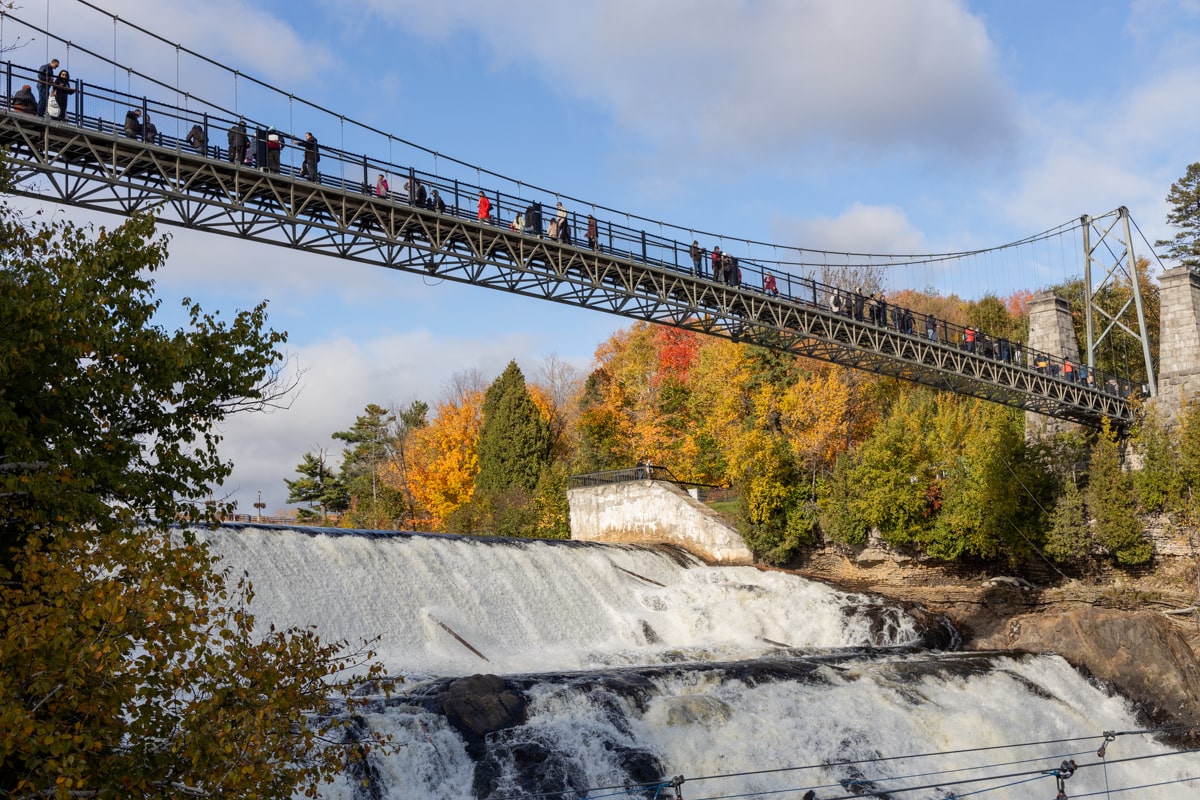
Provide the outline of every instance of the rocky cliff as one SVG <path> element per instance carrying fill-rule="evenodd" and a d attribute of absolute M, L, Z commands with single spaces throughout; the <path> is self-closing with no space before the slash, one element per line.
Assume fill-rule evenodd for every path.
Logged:
<path fill-rule="evenodd" d="M 1149 727 L 1184 727 L 1171 738 L 1195 747 L 1200 740 L 1200 614 L 1197 610 L 1197 562 L 1192 556 L 1160 555 L 1154 569 L 1132 574 L 1100 569 L 1084 581 L 1059 574 L 1023 577 L 990 573 L 985 570 L 923 563 L 884 552 L 851 554 L 829 548 L 811 556 L 799 573 L 849 590 L 868 591 L 948 616 L 962 636 L 962 648 L 976 650 L 1012 649 L 1060 655 L 1070 663 L 1135 703 Z"/>

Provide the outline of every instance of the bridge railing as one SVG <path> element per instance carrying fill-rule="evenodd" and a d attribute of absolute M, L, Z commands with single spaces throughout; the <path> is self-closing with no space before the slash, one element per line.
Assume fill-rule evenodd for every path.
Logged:
<path fill-rule="evenodd" d="M 1079 383 L 1116 396 L 1129 397 L 1143 392 L 1140 384 L 1045 353 L 1027 350 L 1021 343 L 883 302 L 878 298 L 820 282 L 808 275 L 796 275 L 783 263 L 735 256 L 727 275 L 716 276 L 712 250 L 701 248 L 698 269 L 687 242 L 606 219 L 596 219 L 596 248 L 610 256 L 754 294 L 819 309 L 902 334 L 939 341 L 996 360 L 1033 369 L 1053 378 Z M 160 100 L 74 79 L 63 122 L 117 137 L 124 136 L 127 111 L 140 110 L 143 129 L 149 120 L 158 131 L 149 144 L 181 152 L 198 152 L 185 138 L 195 124 L 205 132 L 204 157 L 230 161 L 227 132 L 236 124 L 243 121 L 250 144 L 250 157 L 235 156 L 231 162 L 244 168 L 264 169 L 267 131 L 274 128 L 286 144 L 280 155 L 280 175 L 298 179 L 301 172 L 303 133 L 208 105 L 182 107 Z M 479 192 L 490 198 L 491 214 L 481 223 L 512 228 L 518 215 L 527 215 L 520 234 L 546 239 L 550 222 L 559 215 L 555 200 L 508 193 L 320 143 L 319 183 L 344 192 L 375 195 L 376 176 L 383 173 L 390 186 L 385 200 L 412 204 L 409 188 L 419 183 L 426 187 L 426 208 L 432 209 L 432 192 L 436 189 L 445 205 L 444 213 L 467 219 L 477 218 Z M 557 246 L 587 249 L 588 214 L 564 207 L 566 235 L 559 235 Z M 8 62 L 4 65 L 5 101 L 25 82 L 37 89 L 36 69 Z M 527 213 L 535 202 L 542 209 L 541 227 L 533 227 Z"/>
<path fill-rule="evenodd" d="M 662 465 L 645 463 L 629 468 L 568 476 L 568 489 L 586 488 L 646 480 L 652 480 L 671 483 L 685 491 L 693 491 L 697 493 L 728 490 L 728 486 L 723 486 L 685 481 L 678 479 L 669 468 Z"/>

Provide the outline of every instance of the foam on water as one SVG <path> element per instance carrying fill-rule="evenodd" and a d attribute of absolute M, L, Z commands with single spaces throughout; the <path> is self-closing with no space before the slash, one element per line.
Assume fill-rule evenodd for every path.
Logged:
<path fill-rule="evenodd" d="M 328 638 L 356 640 L 381 637 L 376 651 L 394 672 L 446 675 L 560 670 L 690 660 L 722 660 L 755 657 L 783 645 L 810 649 L 907 644 L 917 637 L 911 617 L 861 596 L 846 594 L 788 574 L 745 567 L 710 567 L 676 552 L 622 546 L 412 535 L 380 537 L 228 527 L 203 534 L 233 574 L 249 573 L 257 594 L 252 609 L 260 625 L 314 625 Z"/>
<path fill-rule="evenodd" d="M 391 672 L 408 677 L 399 696 L 375 700 L 355 723 L 394 737 L 390 754 L 372 753 L 363 771 L 351 772 L 322 793 L 333 800 L 506 800 L 519 797 L 662 797 L 674 794 L 604 789 L 665 781 L 683 774 L 685 798 L 751 796 L 799 798 L 811 787 L 819 798 L 857 795 L 929 800 L 977 794 L 995 800 L 1056 796 L 1054 770 L 1068 758 L 1080 764 L 1067 785 L 1068 797 L 1100 796 L 1147 784 L 1155 800 L 1190 800 L 1200 787 L 1200 755 L 1180 754 L 1142 734 L 1122 735 L 1108 747 L 1108 762 L 1095 757 L 1105 731 L 1133 731 L 1140 727 L 1133 709 L 1083 678 L 1059 657 L 862 649 L 914 643 L 919 628 L 908 614 L 867 597 L 843 593 L 786 573 L 704 565 L 675 551 L 633 547 L 421 535 L 383 535 L 231 526 L 203 534 L 234 575 L 248 573 L 257 592 L 252 608 L 261 626 L 315 625 L 326 639 L 381 639 L 377 649 Z M 497 673 L 525 713 L 481 735 L 471 733 L 444 703 L 459 675 Z"/>

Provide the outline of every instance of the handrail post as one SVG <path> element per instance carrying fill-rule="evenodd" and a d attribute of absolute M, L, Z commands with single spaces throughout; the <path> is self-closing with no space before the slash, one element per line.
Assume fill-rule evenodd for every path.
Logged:
<path fill-rule="evenodd" d="M 148 114 L 148 103 L 147 98 L 143 96 L 141 105 L 142 123 L 142 132 L 141 141 L 146 142 Z"/>
<path fill-rule="evenodd" d="M 363 181 L 362 185 L 364 194 L 370 194 L 369 171 L 367 155 L 365 153 L 362 158 L 363 174 Z M 319 172 L 318 174 L 318 183 L 319 181 Z"/>

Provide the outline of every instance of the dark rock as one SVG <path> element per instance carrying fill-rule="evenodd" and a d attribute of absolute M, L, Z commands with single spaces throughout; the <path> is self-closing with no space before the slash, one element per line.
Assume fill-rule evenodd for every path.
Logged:
<path fill-rule="evenodd" d="M 475 675 L 453 681 L 436 697 L 435 707 L 470 743 L 481 742 L 487 734 L 524 724 L 526 720 L 527 700 L 523 695 L 509 687 L 505 680 L 495 675 Z"/>

